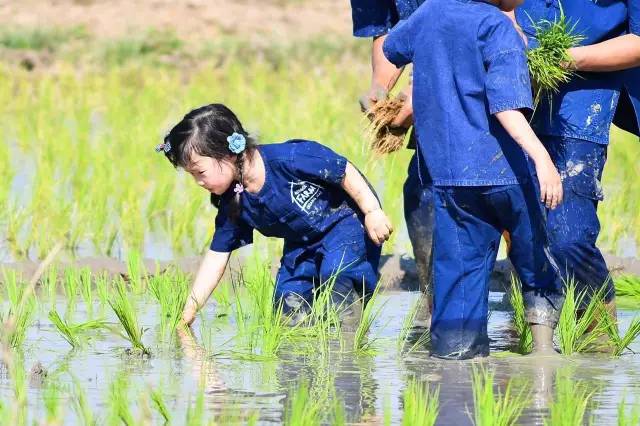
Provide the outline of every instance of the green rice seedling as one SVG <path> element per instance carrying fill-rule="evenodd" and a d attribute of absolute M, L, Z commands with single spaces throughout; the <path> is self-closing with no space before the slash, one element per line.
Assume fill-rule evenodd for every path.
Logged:
<path fill-rule="evenodd" d="M 420 306 L 420 300 L 418 299 L 413 302 L 413 303 L 409 309 L 408 313 L 403 320 L 398 337 L 397 342 L 397 348 L 398 354 L 402 352 L 406 345 L 409 337 L 411 333 L 412 328 Z"/>
<path fill-rule="evenodd" d="M 144 278 L 146 275 L 145 267 L 144 266 L 141 253 L 137 250 L 130 250 L 128 253 L 126 262 L 127 266 L 127 273 L 131 287 L 135 292 L 140 293 L 144 290 Z"/>
<path fill-rule="evenodd" d="M 27 375 L 24 366 L 24 361 L 21 355 L 17 352 L 13 350 L 9 350 L 3 354 L 3 361 L 7 368 L 8 375 L 12 383 L 13 397 L 9 420 L 6 424 L 17 425 L 26 424 L 28 415 L 27 398 Z"/>
<path fill-rule="evenodd" d="M 611 352 L 613 356 L 619 356 L 628 348 L 630 344 L 634 342 L 640 334 L 640 316 L 633 319 L 627 331 L 624 335 L 620 335 L 620 334 L 617 322 L 610 316 L 610 314 L 603 309 L 601 316 L 601 320 L 606 328 L 606 332 L 610 340 Z"/>
<path fill-rule="evenodd" d="M 201 384 L 198 391 L 193 406 L 191 403 L 191 398 L 189 398 L 189 401 L 186 414 L 186 419 L 185 426 L 200 426 L 204 425 L 204 419 L 205 415 L 204 408 L 204 389 L 203 384 Z"/>
<path fill-rule="evenodd" d="M 91 318 L 93 309 L 93 296 L 92 281 L 91 270 L 88 268 L 82 268 L 80 271 L 80 291 L 88 313 Z"/>
<path fill-rule="evenodd" d="M 362 308 L 359 323 L 355 333 L 353 345 L 353 351 L 358 354 L 371 353 L 375 351 L 374 344 L 377 339 L 371 338 L 369 334 L 374 323 L 380 316 L 384 307 L 384 304 L 376 306 L 381 286 L 377 286 L 369 301 L 366 304 L 362 303 Z"/>
<path fill-rule="evenodd" d="M 75 376 L 73 378 L 73 396 L 72 401 L 74 410 L 80 423 L 84 426 L 94 426 L 97 424 L 97 420 L 94 416 L 93 410 L 90 405 L 85 390 Z"/>
<path fill-rule="evenodd" d="M 556 378 L 555 387 L 555 397 L 549 408 L 549 416 L 545 421 L 545 425 L 550 426 L 580 426 L 586 424 L 591 424 L 593 419 L 586 418 L 586 414 L 589 404 L 596 392 L 587 382 L 573 380 L 560 373 Z"/>
<path fill-rule="evenodd" d="M 565 355 L 585 352 L 596 349 L 602 337 L 606 335 L 607 331 L 607 323 L 602 321 L 604 287 L 596 293 L 592 295 L 589 303 L 582 313 L 578 312 L 580 307 L 587 294 L 586 292 L 577 293 L 575 282 L 570 282 L 566 285 L 565 296 L 565 300 L 556 330 L 558 338 L 558 342 L 561 353 Z"/>
<path fill-rule="evenodd" d="M 34 319 L 34 314 L 36 310 L 36 300 L 34 294 L 27 298 L 27 299 L 20 301 L 18 306 L 12 306 L 7 313 L 3 316 L 2 321 L 4 325 L 1 332 L 2 340 L 8 343 L 10 347 L 15 348 L 22 346 L 26 337 L 27 331 Z"/>
<path fill-rule="evenodd" d="M 515 425 L 523 411 L 527 407 L 529 400 L 529 393 L 523 389 L 516 393 L 513 392 L 511 379 L 507 384 L 503 395 L 499 390 L 496 395 L 494 391 L 494 373 L 483 367 L 476 367 L 474 366 L 472 370 L 472 383 L 474 403 L 474 412 L 473 421 L 476 426 L 500 426 Z"/>
<path fill-rule="evenodd" d="M 56 305 L 55 304 L 57 293 L 57 269 L 55 265 L 51 265 L 48 269 L 45 275 L 43 283 L 43 287 L 45 290 L 48 298 L 52 306 Z"/>
<path fill-rule="evenodd" d="M 535 99 L 537 105 L 542 95 L 550 95 L 557 92 L 562 84 L 569 82 L 576 72 L 571 69 L 572 59 L 567 50 L 576 46 L 585 38 L 581 35 L 575 34 L 576 24 L 570 25 L 561 8 L 559 17 L 554 21 L 543 20 L 539 22 L 532 22 L 536 32 L 536 38 L 539 43 L 538 47 L 528 50 L 527 54 L 529 70 L 536 92 Z"/>
<path fill-rule="evenodd" d="M 129 394 L 130 396 L 128 379 L 125 374 L 119 374 L 110 385 L 109 392 L 108 406 L 109 408 L 109 424 L 114 425 L 118 425 L 133 426 L 137 424 L 134 419 L 133 415 L 129 406 L 130 401 Z"/>
<path fill-rule="evenodd" d="M 171 418 L 170 411 L 165 402 L 162 394 L 160 390 L 158 389 L 149 388 L 148 392 L 149 392 L 150 396 L 155 408 L 164 420 L 165 425 L 171 423 Z"/>
<path fill-rule="evenodd" d="M 618 404 L 617 409 L 618 418 L 617 419 L 617 426 L 635 426 L 640 424 L 640 404 L 637 398 L 636 399 L 631 407 L 627 409 L 626 397 L 623 397 Z"/>
<path fill-rule="evenodd" d="M 97 291 L 99 301 L 102 306 L 106 306 L 108 303 L 110 291 L 109 289 L 110 285 L 110 281 L 108 276 L 105 272 L 97 277 L 96 282 L 96 293 Z"/>
<path fill-rule="evenodd" d="M 106 327 L 106 322 L 99 320 L 93 320 L 78 324 L 73 325 L 66 322 L 61 318 L 56 310 L 50 310 L 48 317 L 49 319 L 66 341 L 75 349 L 81 347 L 83 343 L 82 335 L 88 331 L 101 329 Z"/>
<path fill-rule="evenodd" d="M 45 381 L 42 393 L 43 404 L 45 409 L 45 421 L 47 425 L 61 425 L 65 415 L 63 406 L 61 404 L 63 387 L 51 378 L 47 378 Z"/>
<path fill-rule="evenodd" d="M 614 279 L 615 291 L 617 296 L 625 296 L 632 297 L 636 299 L 640 299 L 640 277 L 633 275 L 622 275 Z"/>
<path fill-rule="evenodd" d="M 68 268 L 64 270 L 63 283 L 63 287 L 65 291 L 65 295 L 69 306 L 71 306 L 75 304 L 76 297 L 78 293 L 78 289 L 80 285 L 80 274 L 78 269 L 74 268 Z"/>
<path fill-rule="evenodd" d="M 308 381 L 302 379 L 296 386 L 290 390 L 284 414 L 284 424 L 288 426 L 313 426 L 321 424 L 323 419 L 321 403 L 311 397 Z"/>
<path fill-rule="evenodd" d="M 110 306 L 118 318 L 123 328 L 125 333 L 120 335 L 131 343 L 135 351 L 145 355 L 150 355 L 149 349 L 145 347 L 142 341 L 142 337 L 145 331 L 139 324 L 134 305 L 130 299 L 130 294 L 127 293 L 124 281 L 118 280 L 115 285 L 115 290 L 109 301 Z"/>
<path fill-rule="evenodd" d="M 439 410 L 439 387 L 430 392 L 428 385 L 422 385 L 412 378 L 408 383 L 403 395 L 403 417 L 402 422 L 403 426 L 431 426 L 435 425 Z"/>
<path fill-rule="evenodd" d="M 163 273 L 152 277 L 148 281 L 148 285 L 150 290 L 160 305 L 161 325 L 161 332 L 162 336 L 167 337 L 173 336 L 176 328 L 179 324 L 182 316 L 182 311 L 186 303 L 189 292 L 189 283 L 186 276 L 175 273 Z"/>
<path fill-rule="evenodd" d="M 519 353 L 524 354 L 530 353 L 533 347 L 533 342 L 530 325 L 526 320 L 524 303 L 521 284 L 517 277 L 512 274 L 511 277 L 510 298 L 510 302 L 513 308 L 512 320 L 519 339 L 516 351 Z"/>

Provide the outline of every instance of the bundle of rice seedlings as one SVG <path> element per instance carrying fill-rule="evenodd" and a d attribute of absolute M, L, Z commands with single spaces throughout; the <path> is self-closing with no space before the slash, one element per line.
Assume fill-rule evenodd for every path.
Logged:
<path fill-rule="evenodd" d="M 561 85 L 570 81 L 576 73 L 571 67 L 572 59 L 568 52 L 570 48 L 577 46 L 585 37 L 575 33 L 576 24 L 570 25 L 561 8 L 560 17 L 554 21 L 544 20 L 532 23 L 536 32 L 536 36 L 539 46 L 527 51 L 528 65 L 533 85 L 535 89 L 535 101 L 537 105 L 542 95 L 550 96 L 558 91 Z"/>
<path fill-rule="evenodd" d="M 66 322 L 61 318 L 56 310 L 50 310 L 48 317 L 49 319 L 63 337 L 74 349 L 82 346 L 83 342 L 81 338 L 82 333 L 91 330 L 96 330 L 106 326 L 103 321 L 93 320 L 78 324 L 70 324 Z"/>
<path fill-rule="evenodd" d="M 130 299 L 125 287 L 125 283 L 120 279 L 115 286 L 115 292 L 109 301 L 110 306 L 118 318 L 126 334 L 119 333 L 122 337 L 130 341 L 135 350 L 145 355 L 150 355 L 150 351 L 144 345 L 142 341 L 142 336 L 145 330 L 138 325 L 138 321 L 135 309 Z"/>
<path fill-rule="evenodd" d="M 640 318 L 638 317 L 634 318 L 629 327 L 624 335 L 621 335 L 619 331 L 617 322 L 613 319 L 609 313 L 603 310 L 602 319 L 606 328 L 607 334 L 610 340 L 611 350 L 612 355 L 618 357 L 627 349 L 631 343 L 633 343 L 640 334 Z"/>
<path fill-rule="evenodd" d="M 633 297 L 640 300 L 640 277 L 633 275 L 621 275 L 614 280 L 615 287 L 615 291 L 617 296 L 626 296 Z"/>
<path fill-rule="evenodd" d="M 403 127 L 392 127 L 391 124 L 402 108 L 404 101 L 396 98 L 390 98 L 373 103 L 375 104 L 366 112 L 371 121 L 367 128 L 372 151 L 377 154 L 382 155 L 388 154 L 397 151 L 403 147 L 406 134 L 408 129 Z"/>
<path fill-rule="evenodd" d="M 164 424 L 168 424 L 171 422 L 171 418 L 170 411 L 164 400 L 163 396 L 160 390 L 158 389 L 149 388 L 148 390 L 154 405 L 159 414 L 161 415 L 164 420 Z"/>
<path fill-rule="evenodd" d="M 511 283 L 510 302 L 513 308 L 512 318 L 515 330 L 519 338 L 517 349 L 517 352 L 521 354 L 527 354 L 531 352 L 533 346 L 533 342 L 530 324 L 526 320 L 524 303 L 521 284 L 517 277 L 512 274 L 511 277 Z"/>
<path fill-rule="evenodd" d="M 555 397 L 553 402 L 549 408 L 549 418 L 545 419 L 544 426 L 570 426 L 588 424 L 593 424 L 593 418 L 587 418 L 587 409 L 593 397 L 598 389 L 594 389 L 594 386 L 584 381 L 577 381 L 563 375 L 557 375 L 555 386 Z"/>

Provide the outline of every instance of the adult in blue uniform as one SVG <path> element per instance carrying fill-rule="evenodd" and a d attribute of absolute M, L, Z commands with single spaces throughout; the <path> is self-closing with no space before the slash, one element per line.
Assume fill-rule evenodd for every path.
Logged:
<path fill-rule="evenodd" d="M 530 47 L 536 47 L 535 32 L 532 23 L 544 19 L 552 21 L 560 16 L 561 8 L 569 21 L 575 25 L 575 32 L 585 37 L 580 46 L 570 50 L 577 76 L 548 99 L 543 99 L 534 116 L 533 127 L 545 144 L 562 175 L 565 193 L 564 204 L 548 215 L 548 227 L 551 249 L 561 268 L 568 278 L 574 278 L 579 289 L 591 293 L 606 285 L 606 297 L 611 313 L 615 315 L 614 288 L 603 256 L 596 244 L 600 228 L 597 213 L 598 204 L 603 198 L 600 182 L 607 155 L 611 123 L 639 136 L 640 108 L 640 8 L 640 0 L 613 0 L 601 1 L 579 0 L 563 0 L 562 5 L 556 0 L 526 0 L 515 13 L 518 22 L 528 37 Z"/>
<path fill-rule="evenodd" d="M 512 244 L 509 256 L 522 283 L 527 319 L 532 328 L 535 352 L 553 353 L 553 330 L 557 322 L 562 301 L 560 277 L 547 253 L 543 211 L 536 192 L 549 208 L 555 208 L 563 196 L 560 177 L 549 155 L 533 132 L 521 110 L 533 108 L 524 43 L 511 21 L 500 9 L 514 9 L 519 0 L 429 0 L 410 17 L 392 29 L 382 46 L 386 57 L 397 66 L 414 63 L 413 105 L 420 157 L 424 160 L 432 178 L 435 216 L 433 252 L 434 272 L 434 307 L 431 327 L 432 355 L 449 359 L 461 359 L 489 355 L 489 341 L 487 333 L 489 276 L 494 266 L 502 229 L 511 233 Z M 525 150 L 535 165 L 539 188 L 531 175 Z"/>
<path fill-rule="evenodd" d="M 353 33 L 355 37 L 372 38 L 372 50 L 371 54 L 372 72 L 370 89 L 359 99 L 363 112 L 369 109 L 372 103 L 387 97 L 388 93 L 395 85 L 402 71 L 386 59 L 382 51 L 382 46 L 389 30 L 401 20 L 407 19 L 425 0 L 351 0 L 353 27 Z M 432 281 L 431 252 L 433 229 L 433 198 L 431 188 L 431 177 L 416 153 L 410 160 L 406 180 L 403 188 L 404 214 L 409 236 L 413 249 L 420 288 L 427 296 L 420 313 L 427 320 L 430 315 L 429 310 Z M 410 84 L 400 93 L 405 99 L 405 105 L 392 125 L 400 127 L 408 127 L 412 125 L 411 90 Z M 416 132 L 413 128 L 408 148 L 415 149 Z"/>
<path fill-rule="evenodd" d="M 284 238 L 284 249 L 274 295 L 275 303 L 283 306 L 284 315 L 303 313 L 312 305 L 315 290 L 329 280 L 333 281 L 332 300 L 340 308 L 347 309 L 359 294 L 366 301 L 376 288 L 381 245 L 391 234 L 391 225 L 381 208 L 378 199 L 364 178 L 345 158 L 316 142 L 301 140 L 265 145 L 255 145 L 233 112 L 222 104 L 212 104 L 191 111 L 175 126 L 157 149 L 164 152 L 174 166 L 183 168 L 192 174 L 197 183 L 211 193 L 218 208 L 213 239 L 199 270 L 183 313 L 184 322 L 191 324 L 199 308 L 204 304 L 221 279 L 232 251 L 252 242 L 254 228 L 267 237 Z"/>

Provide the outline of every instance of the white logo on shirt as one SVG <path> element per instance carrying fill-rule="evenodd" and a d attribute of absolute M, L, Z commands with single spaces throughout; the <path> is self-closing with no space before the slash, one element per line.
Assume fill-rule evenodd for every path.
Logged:
<path fill-rule="evenodd" d="M 322 187 L 312 183 L 304 181 L 300 181 L 298 182 L 290 182 L 291 201 L 300 207 L 305 213 L 309 213 L 309 211 L 322 192 Z"/>

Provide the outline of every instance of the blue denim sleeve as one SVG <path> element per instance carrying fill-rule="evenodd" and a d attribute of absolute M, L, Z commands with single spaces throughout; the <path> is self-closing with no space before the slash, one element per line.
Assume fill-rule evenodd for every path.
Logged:
<path fill-rule="evenodd" d="M 398 68 L 412 62 L 413 58 L 414 35 L 412 29 L 413 17 L 415 14 L 411 18 L 401 21 L 390 31 L 383 44 L 383 52 L 387 59 Z"/>
<path fill-rule="evenodd" d="M 344 179 L 347 161 L 346 158 L 336 153 L 329 148 L 316 142 L 308 141 L 306 142 L 297 144 L 291 153 L 292 157 L 286 166 L 290 167 L 293 175 L 302 179 L 326 182 L 335 185 L 340 185 Z"/>
<path fill-rule="evenodd" d="M 229 217 L 227 204 L 223 202 L 218 211 L 215 221 L 215 229 L 210 248 L 211 250 L 219 252 L 230 252 L 253 242 L 253 228 L 241 220 L 235 223 Z"/>
<path fill-rule="evenodd" d="M 392 0 L 351 0 L 353 31 L 353 35 L 357 37 L 374 37 L 386 34 L 398 21 L 398 17 L 394 1 Z"/>
<path fill-rule="evenodd" d="M 629 26 L 629 32 L 640 36 L 640 0 L 628 0 L 628 4 Z"/>
<path fill-rule="evenodd" d="M 480 31 L 479 35 L 483 58 L 486 69 L 486 76 L 485 89 L 491 114 L 509 110 L 525 108 L 533 109 L 532 92 L 524 43 L 510 21 L 505 15 L 491 22 L 487 22 L 487 26 Z"/>

